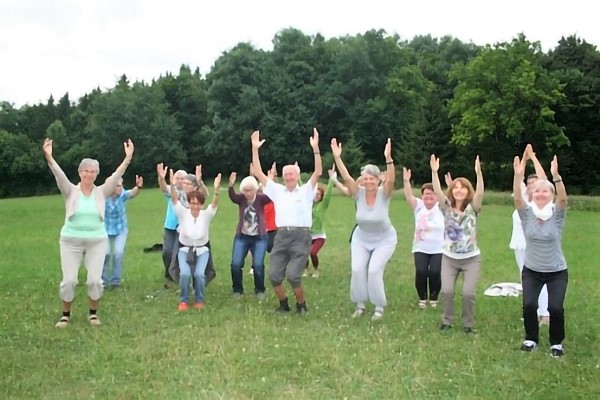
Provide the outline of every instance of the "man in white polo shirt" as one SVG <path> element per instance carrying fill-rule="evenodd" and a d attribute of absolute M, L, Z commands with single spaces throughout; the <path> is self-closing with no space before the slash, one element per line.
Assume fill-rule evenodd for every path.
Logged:
<path fill-rule="evenodd" d="M 267 177 L 262 170 L 259 157 L 259 149 L 265 141 L 260 139 L 258 130 L 251 135 L 252 149 L 252 164 L 255 176 L 264 187 L 263 192 L 274 202 L 277 232 L 270 258 L 270 279 L 279 301 L 279 312 L 289 312 L 290 308 L 283 282 L 287 277 L 296 298 L 298 314 L 305 314 L 307 310 L 301 278 L 308 259 L 311 242 L 309 230 L 312 224 L 312 208 L 316 185 L 322 172 L 322 164 L 318 145 L 319 135 L 315 127 L 309 142 L 313 150 L 315 169 L 310 179 L 306 184 L 299 186 L 300 170 L 297 165 L 284 165 L 282 172 L 284 185 L 279 184 Z"/>

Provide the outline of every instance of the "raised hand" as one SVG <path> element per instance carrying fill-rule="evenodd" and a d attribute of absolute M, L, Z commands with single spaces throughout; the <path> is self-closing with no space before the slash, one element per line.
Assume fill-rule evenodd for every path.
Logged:
<path fill-rule="evenodd" d="M 268 178 L 269 179 L 273 180 L 275 179 L 277 175 L 276 164 L 274 161 L 273 163 L 267 174 Z"/>
<path fill-rule="evenodd" d="M 557 157 L 555 154 L 552 160 L 550 168 L 551 174 L 554 180 L 559 177 L 558 168 L 558 164 Z"/>
<path fill-rule="evenodd" d="M 475 171 L 477 175 L 481 174 L 481 166 L 479 158 L 479 157 L 477 154 L 475 161 Z"/>
<path fill-rule="evenodd" d="M 165 178 L 169 168 L 162 163 L 158 163 L 160 164 L 157 164 L 157 172 L 158 176 L 164 179 Z"/>
<path fill-rule="evenodd" d="M 403 167 L 403 180 L 406 181 L 410 181 L 411 177 L 411 170 L 406 168 L 407 167 Z"/>
<path fill-rule="evenodd" d="M 131 140 L 130 138 L 127 142 L 124 142 L 124 147 L 125 153 L 127 158 L 131 158 L 134 152 L 134 146 L 132 141 Z"/>
<path fill-rule="evenodd" d="M 392 149 L 391 140 L 392 139 L 388 138 L 384 150 L 384 154 L 386 162 L 388 162 L 392 160 Z"/>
<path fill-rule="evenodd" d="M 45 155 L 49 157 L 53 156 L 52 155 L 53 145 L 53 140 L 49 138 L 45 138 L 43 145 L 43 150 Z"/>
<path fill-rule="evenodd" d="M 195 166 L 195 176 L 198 183 L 198 184 L 201 182 L 202 178 L 202 165 L 200 164 Z"/>
<path fill-rule="evenodd" d="M 337 141 L 334 137 L 331 141 L 331 147 L 332 153 L 334 157 L 340 157 L 342 153 L 342 145 L 340 142 L 339 145 Z"/>
<path fill-rule="evenodd" d="M 236 172 L 232 172 L 229 177 L 229 186 L 233 186 L 234 185 L 236 180 L 237 174 Z"/>
<path fill-rule="evenodd" d="M 444 176 L 446 186 L 449 187 L 452 185 L 453 180 L 450 172 L 447 172 Z"/>
<path fill-rule="evenodd" d="M 175 183 L 174 171 L 173 169 L 169 169 L 169 185 L 173 186 Z"/>
<path fill-rule="evenodd" d="M 135 177 L 136 187 L 141 188 L 143 187 L 143 177 L 141 176 L 136 175 Z"/>
<path fill-rule="evenodd" d="M 252 147 L 253 149 L 257 149 L 261 147 L 265 141 L 264 139 L 262 140 L 260 139 L 259 130 L 255 131 L 251 134 L 251 139 Z"/>
<path fill-rule="evenodd" d="M 525 158 L 522 159 L 524 160 L 520 160 L 518 156 L 515 156 L 513 162 L 514 174 L 517 176 L 523 176 L 525 171 Z"/>
<path fill-rule="evenodd" d="M 535 154 L 533 150 L 533 148 L 531 144 L 527 144 L 524 154 L 524 161 L 528 160 L 526 159 L 531 159 L 535 158 Z"/>
<path fill-rule="evenodd" d="M 328 169 L 329 178 L 331 179 L 335 179 L 337 178 L 337 174 L 335 170 L 335 165 L 334 163 L 332 167 L 329 171 Z"/>
<path fill-rule="evenodd" d="M 310 144 L 313 149 L 315 152 L 319 152 L 319 134 L 316 128 L 313 128 L 313 135 L 310 139 Z"/>
<path fill-rule="evenodd" d="M 221 173 L 220 173 L 215 177 L 214 181 L 214 185 L 215 193 L 218 193 L 219 189 L 220 191 L 221 177 Z"/>
<path fill-rule="evenodd" d="M 439 158 L 436 158 L 434 154 L 432 154 L 430 158 L 430 165 L 432 172 L 433 172 L 437 173 L 439 169 L 439 163 L 440 165 Z"/>

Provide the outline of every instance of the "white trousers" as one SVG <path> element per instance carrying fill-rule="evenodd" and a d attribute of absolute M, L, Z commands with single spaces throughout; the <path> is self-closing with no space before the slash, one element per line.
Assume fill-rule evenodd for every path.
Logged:
<path fill-rule="evenodd" d="M 75 295 L 75 289 L 78 282 L 78 272 L 80 267 L 83 262 L 87 270 L 87 282 L 88 295 L 91 300 L 99 300 L 103 293 L 103 287 L 102 276 L 104 260 L 108 244 L 108 237 L 93 239 L 81 239 L 61 236 L 60 241 L 60 249 L 62 276 L 59 293 L 61 300 L 68 302 L 72 302 Z"/>

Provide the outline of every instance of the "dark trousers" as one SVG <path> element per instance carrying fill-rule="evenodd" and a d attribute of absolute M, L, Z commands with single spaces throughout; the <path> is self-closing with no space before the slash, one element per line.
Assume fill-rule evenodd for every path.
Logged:
<path fill-rule="evenodd" d="M 420 300 L 428 300 L 437 301 L 439 293 L 441 289 L 441 270 L 442 254 L 429 254 L 418 252 L 413 253 L 416 271 L 415 272 L 415 286 Z M 428 294 L 428 288 L 429 290 L 429 297 Z"/>
<path fill-rule="evenodd" d="M 164 228 L 164 232 L 163 241 L 162 258 L 164 266 L 164 277 L 167 279 L 172 280 L 169 271 L 170 265 L 171 267 L 172 260 L 177 258 L 178 244 L 178 233 L 176 230 Z"/>
<path fill-rule="evenodd" d="M 568 272 L 566 269 L 561 271 L 549 273 L 537 272 L 529 269 L 525 266 L 522 272 L 523 304 L 523 314 L 525 333 L 525 340 L 530 340 L 538 343 L 539 339 L 539 327 L 537 315 L 538 302 L 538 298 L 543 285 L 546 284 L 548 291 L 548 310 L 550 317 L 549 333 L 551 346 L 561 344 L 565 337 L 564 316 L 564 308 L 563 308 L 568 282 Z"/>

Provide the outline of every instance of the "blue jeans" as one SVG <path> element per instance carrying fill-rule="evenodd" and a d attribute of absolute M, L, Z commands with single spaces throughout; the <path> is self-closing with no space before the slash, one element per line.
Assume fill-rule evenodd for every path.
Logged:
<path fill-rule="evenodd" d="M 209 251 L 207 251 L 197 256 L 196 263 L 193 274 L 194 298 L 194 302 L 204 302 L 205 276 L 205 271 L 209 256 Z M 181 302 L 189 303 L 189 286 L 192 273 L 191 268 L 187 261 L 188 251 L 188 247 L 184 247 L 179 250 L 178 255 L 180 274 L 180 280 Z"/>
<path fill-rule="evenodd" d="M 122 275 L 124 252 L 128 234 L 128 230 L 126 229 L 118 235 L 108 235 L 108 242 L 102 274 L 102 279 L 104 287 L 108 287 L 110 284 L 115 285 L 121 285 Z M 111 275 L 110 266 L 111 259 L 113 260 L 112 277 Z"/>
<path fill-rule="evenodd" d="M 254 276 L 255 293 L 265 293 L 264 278 L 264 261 L 268 245 L 268 235 L 252 236 L 241 234 L 237 234 L 234 239 L 233 243 L 232 260 L 231 265 L 232 287 L 234 293 L 243 293 L 243 275 L 242 270 L 248 251 L 252 254 L 252 267 L 254 271 L 253 278 Z"/>

